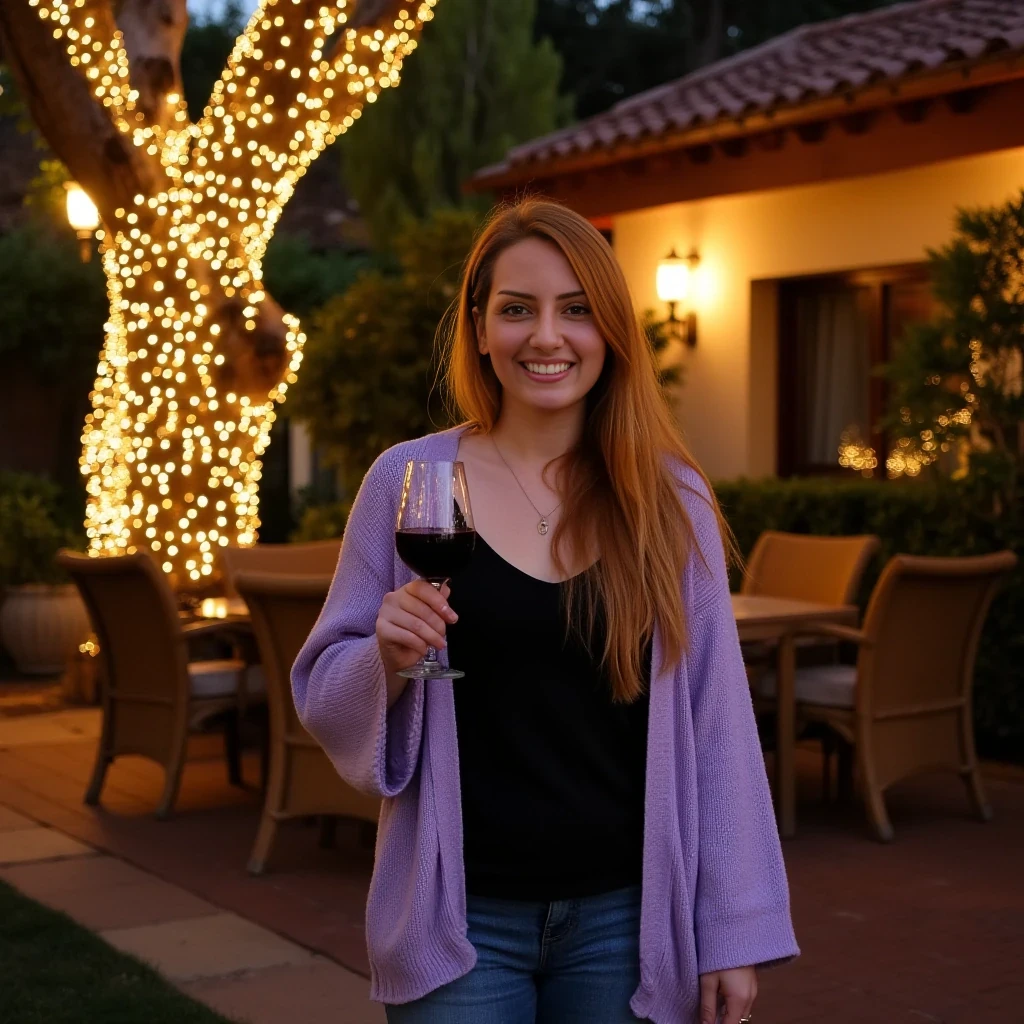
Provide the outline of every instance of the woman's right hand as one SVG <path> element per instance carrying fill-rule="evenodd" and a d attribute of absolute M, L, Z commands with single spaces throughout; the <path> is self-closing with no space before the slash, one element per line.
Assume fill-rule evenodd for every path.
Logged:
<path fill-rule="evenodd" d="M 384 597 L 376 622 L 376 638 L 389 681 L 389 691 L 397 672 L 410 667 L 426 655 L 428 646 L 440 649 L 444 647 L 447 624 L 454 624 L 459 618 L 446 602 L 450 592 L 447 584 L 438 591 L 425 580 L 417 579 Z"/>

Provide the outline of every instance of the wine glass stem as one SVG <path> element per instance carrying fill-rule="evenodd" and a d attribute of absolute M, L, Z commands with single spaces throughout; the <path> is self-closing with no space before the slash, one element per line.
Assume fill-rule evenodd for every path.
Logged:
<path fill-rule="evenodd" d="M 428 645 L 426 655 L 424 656 L 423 663 L 426 668 L 433 670 L 440 667 L 437 657 L 437 651 L 435 647 Z M 432 579 L 427 581 L 438 591 L 444 586 L 445 580 L 434 580 Z"/>

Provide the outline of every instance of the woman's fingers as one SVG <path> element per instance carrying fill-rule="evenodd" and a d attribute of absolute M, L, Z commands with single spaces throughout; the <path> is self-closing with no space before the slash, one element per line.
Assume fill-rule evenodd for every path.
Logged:
<path fill-rule="evenodd" d="M 448 589 L 446 585 L 439 591 L 424 580 L 417 580 L 384 597 L 377 619 L 376 630 L 378 642 L 382 649 L 386 646 L 395 652 L 404 651 L 419 657 L 427 654 L 427 647 L 442 648 L 446 645 L 445 635 L 448 624 L 457 621 L 458 616 L 447 603 Z M 408 659 L 403 655 L 390 655 L 385 659 L 391 667 L 406 668 L 408 664 L 397 664 L 408 660 L 411 665 L 416 658 Z"/>
<path fill-rule="evenodd" d="M 400 591 L 394 609 L 390 609 L 389 613 L 394 616 L 401 614 L 411 616 L 422 621 L 436 633 L 443 636 L 447 628 L 447 624 L 441 613 L 432 606 L 424 602 L 417 597 Z"/>
<path fill-rule="evenodd" d="M 721 995 L 724 1001 L 724 1008 L 722 1016 L 722 1024 L 739 1024 L 743 1018 L 751 1015 L 757 991 L 756 973 L 751 967 L 723 972 L 720 976 L 719 986 Z"/>
<path fill-rule="evenodd" d="M 416 580 L 397 591 L 400 596 L 416 599 L 432 609 L 434 613 L 452 623 L 456 621 L 458 617 L 448 604 L 446 600 L 451 591 L 445 584 L 440 591 L 424 580 Z"/>
<path fill-rule="evenodd" d="M 718 993 L 719 987 L 717 974 L 707 974 L 700 977 L 701 1012 L 700 1019 L 701 1024 L 716 1024 L 718 1005 Z"/>
<path fill-rule="evenodd" d="M 427 654 L 428 643 L 416 634 L 387 622 L 378 625 L 377 633 L 378 645 L 383 649 L 411 652 L 412 657 L 399 659 L 392 667 L 401 668 L 406 668 L 420 658 Z M 388 657 L 386 663 L 394 660 Z"/>
<path fill-rule="evenodd" d="M 706 974 L 700 977 L 701 1012 L 700 1024 L 739 1024 L 744 1017 L 751 1016 L 757 990 L 756 971 L 752 968 L 741 968 Z"/>
<path fill-rule="evenodd" d="M 444 624 L 435 616 L 431 614 L 429 621 L 414 614 L 398 608 L 393 611 L 387 621 L 394 627 L 416 635 L 426 643 L 436 648 L 443 648 L 446 644 L 444 633 Z"/>

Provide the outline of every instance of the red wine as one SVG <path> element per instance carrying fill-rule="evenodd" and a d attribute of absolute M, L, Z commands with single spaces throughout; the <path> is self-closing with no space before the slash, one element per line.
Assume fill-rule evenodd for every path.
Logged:
<path fill-rule="evenodd" d="M 403 562 L 419 576 L 432 581 L 447 580 L 467 565 L 475 548 L 476 532 L 468 529 L 440 530 L 428 528 L 396 530 L 396 549 Z"/>

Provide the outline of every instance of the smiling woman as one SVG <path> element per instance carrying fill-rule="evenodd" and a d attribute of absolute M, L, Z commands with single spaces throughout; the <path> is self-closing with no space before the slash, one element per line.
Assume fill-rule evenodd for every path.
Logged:
<path fill-rule="evenodd" d="M 295 707 L 344 777 L 384 796 L 367 925 L 374 997 L 387 1004 L 389 1024 L 620 1024 L 635 1020 L 743 1024 L 756 996 L 755 966 L 795 956 L 784 870 L 730 601 L 725 553 L 731 542 L 706 479 L 685 450 L 660 391 L 653 357 L 611 248 L 593 225 L 560 204 L 530 199 L 495 211 L 466 262 L 445 356 L 448 384 L 463 426 L 397 446 L 376 460 L 353 507 L 331 596 L 293 671 Z M 395 557 L 393 526 L 401 481 L 409 461 L 461 462 L 472 498 L 476 552 L 440 592 L 405 572 Z M 406 680 L 402 673 L 430 647 L 445 647 L 464 675 L 452 684 Z"/>

